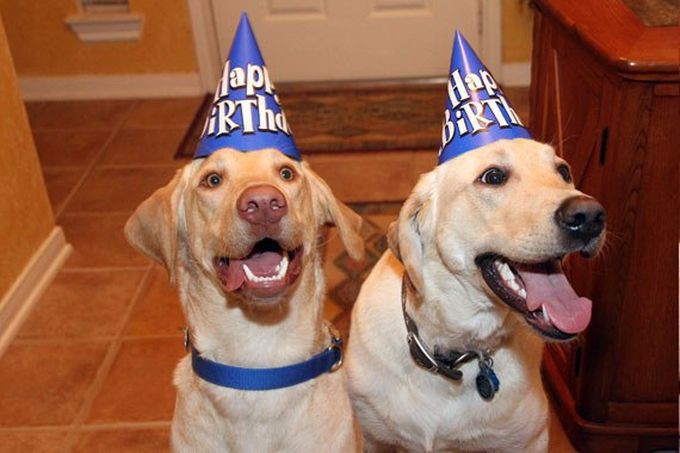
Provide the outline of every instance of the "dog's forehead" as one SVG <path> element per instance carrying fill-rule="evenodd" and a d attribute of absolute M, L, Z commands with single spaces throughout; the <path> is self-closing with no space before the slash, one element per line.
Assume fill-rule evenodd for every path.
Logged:
<path fill-rule="evenodd" d="M 550 145 L 527 139 L 516 139 L 514 140 L 501 140 L 493 144 L 475 151 L 480 154 L 472 158 L 472 166 L 478 169 L 485 166 L 494 165 L 511 168 L 545 166 L 553 166 L 557 158 L 555 151 Z"/>
<path fill-rule="evenodd" d="M 235 174 L 252 175 L 264 170 L 268 170 L 273 167 L 277 167 L 286 165 L 300 167 L 299 163 L 284 155 L 278 150 L 271 148 L 254 151 L 243 152 L 229 148 L 224 148 L 215 152 L 206 158 L 200 160 L 195 169 L 198 173 L 207 168 L 221 170 Z"/>
<path fill-rule="evenodd" d="M 527 139 L 517 139 L 513 140 L 501 140 L 464 154 L 441 165 L 436 169 L 439 173 L 439 179 L 445 186 L 456 180 L 469 181 L 471 177 L 475 177 L 488 168 L 493 167 L 512 169 L 518 171 L 542 168 L 553 168 L 559 159 L 554 150 L 550 145 Z"/>
<path fill-rule="evenodd" d="M 513 160 L 518 164 L 524 163 L 529 165 L 546 164 L 553 166 L 557 157 L 554 149 L 550 145 L 528 140 L 523 140 L 516 143 L 510 142 L 511 147 L 506 149 Z"/>

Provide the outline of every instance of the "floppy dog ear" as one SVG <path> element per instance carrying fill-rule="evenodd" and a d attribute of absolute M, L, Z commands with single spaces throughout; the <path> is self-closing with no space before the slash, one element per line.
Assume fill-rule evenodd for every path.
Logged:
<path fill-rule="evenodd" d="M 413 285 L 418 292 L 422 293 L 423 285 L 422 269 L 423 263 L 423 243 L 421 234 L 424 229 L 429 229 L 430 220 L 433 214 L 431 213 L 432 207 L 431 202 L 433 177 L 426 173 L 420 180 L 402 207 L 397 220 L 391 223 L 388 228 L 387 237 L 389 248 L 402 263 Z"/>
<path fill-rule="evenodd" d="M 178 234 L 178 209 L 185 184 L 183 176 L 184 170 L 179 170 L 170 182 L 165 186 L 157 190 L 147 199 L 139 205 L 124 227 L 125 236 L 131 245 L 146 256 L 165 265 L 171 282 L 174 283 L 175 275 L 175 261 L 177 252 Z"/>
<path fill-rule="evenodd" d="M 302 164 L 308 179 L 310 183 L 315 212 L 320 213 L 320 218 L 323 223 L 327 223 L 335 225 L 338 230 L 340 238 L 346 250 L 351 258 L 358 261 L 364 259 L 364 241 L 360 234 L 363 219 L 343 203 L 336 199 L 328 185 L 309 166 L 305 161 Z"/>

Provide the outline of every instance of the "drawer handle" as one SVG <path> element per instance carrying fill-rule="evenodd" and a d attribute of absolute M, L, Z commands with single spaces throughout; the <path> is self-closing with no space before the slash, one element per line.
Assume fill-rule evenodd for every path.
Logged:
<path fill-rule="evenodd" d="M 599 155 L 599 162 L 601 166 L 605 165 L 607 153 L 608 137 L 608 128 L 606 127 L 602 129 L 601 135 Z"/>

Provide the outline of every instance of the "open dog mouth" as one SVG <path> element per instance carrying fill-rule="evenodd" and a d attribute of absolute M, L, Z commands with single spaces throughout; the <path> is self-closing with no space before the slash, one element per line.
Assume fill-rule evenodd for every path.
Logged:
<path fill-rule="evenodd" d="M 578 296 L 565 276 L 559 259 L 534 264 L 516 263 L 504 257 L 494 254 L 485 254 L 477 257 L 475 261 L 487 285 L 503 302 L 523 315 L 529 325 L 541 334 L 551 339 L 566 340 L 585 330 L 591 319 L 592 302 L 587 298 Z"/>
<path fill-rule="evenodd" d="M 296 279 L 300 273 L 302 262 L 302 246 L 292 250 L 286 250 L 274 239 L 266 238 L 257 242 L 247 256 L 238 259 L 222 256 L 214 257 L 214 263 L 218 277 L 225 291 L 230 292 L 240 291 L 261 298 L 270 298 L 282 294 Z"/>

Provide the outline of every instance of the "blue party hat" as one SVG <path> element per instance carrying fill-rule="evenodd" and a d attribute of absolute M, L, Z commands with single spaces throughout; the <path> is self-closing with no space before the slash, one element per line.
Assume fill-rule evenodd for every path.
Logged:
<path fill-rule="evenodd" d="M 530 134 L 508 102 L 498 84 L 460 32 L 456 31 L 454 41 L 447 90 L 446 108 L 442 134 L 442 143 L 439 153 L 439 165 L 466 152 L 501 139 L 531 138 Z"/>
<path fill-rule="evenodd" d="M 222 148 L 228 147 L 245 152 L 269 148 L 273 148 L 296 160 L 302 160 L 274 88 L 246 14 L 243 13 L 240 20 L 222 75 L 217 87 L 210 113 L 206 121 L 194 158 L 203 158 Z"/>

